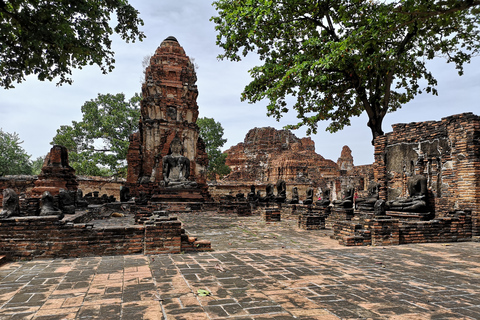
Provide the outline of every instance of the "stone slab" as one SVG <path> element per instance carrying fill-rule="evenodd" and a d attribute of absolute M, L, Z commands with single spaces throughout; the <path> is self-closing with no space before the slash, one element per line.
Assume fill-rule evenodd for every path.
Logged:
<path fill-rule="evenodd" d="M 19 261 L 0 266 L 0 319 L 228 319 L 323 319 L 480 319 L 480 242 L 474 242 L 402 245 L 393 247 L 343 247 L 329 237 L 330 230 L 303 230 L 298 228 L 296 219 L 272 223 L 264 222 L 260 216 L 243 217 L 208 214 L 180 214 L 179 219 L 184 221 L 186 230 L 202 238 L 211 240 L 216 251 L 191 254 L 149 255 L 136 255 Z M 211 295 L 201 296 L 198 290 L 207 290 Z"/>

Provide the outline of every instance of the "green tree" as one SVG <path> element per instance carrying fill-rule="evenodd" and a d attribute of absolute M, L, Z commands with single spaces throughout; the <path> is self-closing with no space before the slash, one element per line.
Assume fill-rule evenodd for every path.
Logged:
<path fill-rule="evenodd" d="M 111 36 L 115 31 L 125 42 L 141 40 L 145 37 L 138 27 L 144 23 L 139 17 L 139 12 L 132 7 L 126 0 L 108 0 L 104 1 L 90 0 L 73 0 L 55 1 L 39 0 L 35 1 L 25 0 L 0 0 L 0 86 L 7 88 L 12 88 L 14 82 L 20 83 L 25 80 L 25 76 L 32 74 L 37 75 L 39 80 L 52 80 L 59 76 L 59 84 L 73 82 L 70 77 L 72 69 L 95 64 L 99 66 L 103 73 L 110 72 L 114 67 L 114 53 L 111 49 Z M 112 13 L 116 16 L 118 22 L 116 26 L 109 24 Z"/>
<path fill-rule="evenodd" d="M 227 139 L 223 139 L 224 130 L 220 123 L 211 118 L 204 117 L 197 119 L 197 124 L 200 130 L 199 133 L 205 143 L 209 161 L 207 172 L 208 178 L 214 180 L 218 174 L 221 177 L 227 174 L 232 170 L 225 164 L 227 154 L 221 152 L 220 148 L 226 143 Z"/>
<path fill-rule="evenodd" d="M 35 175 L 39 175 L 43 166 L 44 161 L 46 156 L 39 156 L 41 157 L 37 157 L 33 162 L 32 160 L 31 169 L 31 174 Z"/>
<path fill-rule="evenodd" d="M 22 142 L 17 133 L 13 133 L 4 132 L 0 127 L 0 176 L 9 175 L 31 174 L 32 168 L 31 169 L 30 157 L 21 146 Z"/>
<path fill-rule="evenodd" d="M 141 98 L 137 93 L 126 102 L 124 93 L 114 95 L 110 94 L 99 94 L 97 98 L 86 102 L 82 107 L 83 118 L 81 122 L 72 121 L 72 126 L 62 125 L 51 143 L 65 146 L 69 151 L 69 163 L 75 169 L 77 174 L 86 175 L 108 176 L 112 175 L 126 177 L 126 159 L 129 143 L 129 136 L 138 129 L 138 121 L 140 116 L 139 105 Z"/>
<path fill-rule="evenodd" d="M 224 51 L 218 58 L 237 61 L 251 52 L 256 52 L 263 64 L 248 71 L 253 79 L 244 89 L 241 99 L 254 103 L 263 99 L 268 99 L 267 114 L 278 119 L 292 108 L 296 111 L 299 122 L 286 127 L 292 129 L 306 125 L 308 134 L 316 133 L 318 121 L 329 120 L 328 131 L 335 132 L 350 124 L 350 118 L 365 111 L 369 118 L 368 124 L 374 138 L 383 134 L 382 122 L 386 114 L 394 111 L 424 91 L 436 95 L 437 81 L 426 66 L 426 61 L 438 56 L 444 56 L 447 62 L 455 64 L 460 76 L 463 72 L 463 66 L 479 53 L 480 41 L 479 14 L 480 0 L 402 0 L 390 1 L 340 0 L 336 1 L 324 0 L 218 0 L 213 3 L 219 14 L 212 18 L 218 31 L 217 43 Z M 287 106 L 288 97 L 293 97 L 294 106 Z"/>

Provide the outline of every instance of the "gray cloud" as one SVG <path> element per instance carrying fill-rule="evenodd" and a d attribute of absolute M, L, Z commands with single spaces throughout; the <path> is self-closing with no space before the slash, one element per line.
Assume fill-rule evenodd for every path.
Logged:
<path fill-rule="evenodd" d="M 23 148 L 34 157 L 46 154 L 50 148 L 49 143 L 60 126 L 70 124 L 72 120 L 80 121 L 82 115 L 80 109 L 84 102 L 95 98 L 99 94 L 124 92 L 128 98 L 141 90 L 142 60 L 145 55 L 152 54 L 163 40 L 171 35 L 176 37 L 189 56 L 194 58 L 199 67 L 197 71 L 199 94 L 198 101 L 200 116 L 212 117 L 224 127 L 228 147 L 243 141 L 245 134 L 253 127 L 270 126 L 280 128 L 287 124 L 296 123 L 296 115 L 292 110 L 279 122 L 266 116 L 266 101 L 251 105 L 240 101 L 240 94 L 250 79 L 247 71 L 258 62 L 255 57 L 248 57 L 241 62 L 218 61 L 216 57 L 221 51 L 215 44 L 216 36 L 213 23 L 208 20 L 216 13 L 209 2 L 194 0 L 168 1 L 149 1 L 131 0 L 131 4 L 139 10 L 145 22 L 143 29 L 147 37 L 143 42 L 125 44 L 116 36 L 113 44 L 117 68 L 111 73 L 104 76 L 96 66 L 73 71 L 73 86 L 56 87 L 55 83 L 40 82 L 32 76 L 14 89 L 1 91 L 0 126 L 6 132 L 17 132 L 24 143 Z M 384 121 L 384 131 L 389 132 L 393 123 L 439 120 L 443 117 L 464 112 L 473 112 L 479 115 L 480 63 L 479 58 L 475 58 L 472 64 L 467 66 L 463 77 L 458 76 L 454 68 L 439 59 L 428 64 L 439 82 L 439 97 L 423 94 L 397 112 L 387 115 Z M 352 125 L 341 132 L 333 134 L 323 131 L 328 123 L 320 123 L 318 133 L 312 137 L 316 144 L 316 151 L 326 158 L 336 161 L 344 144 L 352 149 L 355 165 L 373 163 L 373 151 L 366 115 L 352 119 Z M 300 137 L 305 136 L 305 129 L 293 132 Z"/>

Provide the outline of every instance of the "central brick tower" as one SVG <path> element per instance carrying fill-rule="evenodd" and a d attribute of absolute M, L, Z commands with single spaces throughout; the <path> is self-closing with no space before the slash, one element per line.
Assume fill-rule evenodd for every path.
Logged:
<path fill-rule="evenodd" d="M 139 131 L 130 136 L 130 144 L 127 156 L 128 168 L 127 184 L 133 196 L 139 196 L 142 191 L 159 201 L 200 201 L 208 198 L 208 188 L 206 184 L 206 168 L 208 161 L 204 142 L 199 136 L 199 129 L 196 123 L 198 115 L 196 76 L 194 65 L 174 37 L 168 37 L 161 44 L 151 58 L 145 73 L 145 81 L 142 86 L 141 117 L 139 123 Z M 181 156 L 188 159 L 188 172 L 182 176 L 183 182 L 176 185 L 170 184 L 164 176 L 165 166 L 165 157 L 172 154 L 171 146 L 172 140 L 177 145 L 181 145 Z"/>

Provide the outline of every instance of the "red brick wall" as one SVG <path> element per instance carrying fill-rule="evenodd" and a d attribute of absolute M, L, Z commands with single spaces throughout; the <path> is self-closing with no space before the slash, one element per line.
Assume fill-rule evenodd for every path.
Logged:
<path fill-rule="evenodd" d="M 148 254 L 161 253 L 181 253 L 181 238 L 182 230 L 180 221 L 173 219 L 150 225 L 138 225 L 126 227 L 112 227 L 98 228 L 83 224 L 74 224 L 61 221 L 55 215 L 45 217 L 23 217 L 0 220 L 0 255 L 5 255 L 11 260 L 39 258 L 61 258 L 112 255 L 120 255 L 142 253 Z"/>
<path fill-rule="evenodd" d="M 118 202 L 120 196 L 120 188 L 124 183 L 124 179 L 119 179 L 115 180 L 111 178 L 101 177 L 77 176 L 78 188 L 82 190 L 84 194 L 95 191 L 99 191 L 100 195 L 105 194 L 115 196 Z M 10 176 L 0 177 L 0 206 L 1 208 L 3 197 L 3 190 L 7 188 L 12 188 L 18 194 L 26 194 L 29 198 L 31 190 L 35 187 L 35 181 L 37 181 L 37 176 L 32 176 L 23 175 L 19 176 Z"/>
<path fill-rule="evenodd" d="M 440 121 L 432 121 L 404 124 L 397 124 L 393 126 L 393 131 L 375 139 L 375 158 L 374 169 L 375 179 L 381 183 L 380 195 L 382 199 L 388 200 L 407 195 L 406 184 L 409 177 L 414 174 L 424 174 L 427 178 L 431 204 L 436 217 L 443 217 L 449 212 L 456 210 L 471 210 L 474 236 L 480 234 L 480 134 L 480 117 L 471 113 L 465 113 L 444 118 Z"/>
<path fill-rule="evenodd" d="M 472 217 L 469 211 L 459 211 L 447 214 L 447 216 L 428 221 L 413 221 L 384 218 L 376 218 L 361 220 L 349 221 L 345 220 L 341 221 L 335 221 L 333 227 L 334 233 L 333 238 L 339 240 L 340 244 L 348 246 L 363 245 L 374 245 L 379 246 L 405 244 L 420 243 L 433 243 L 446 242 L 469 241 L 472 239 Z"/>

